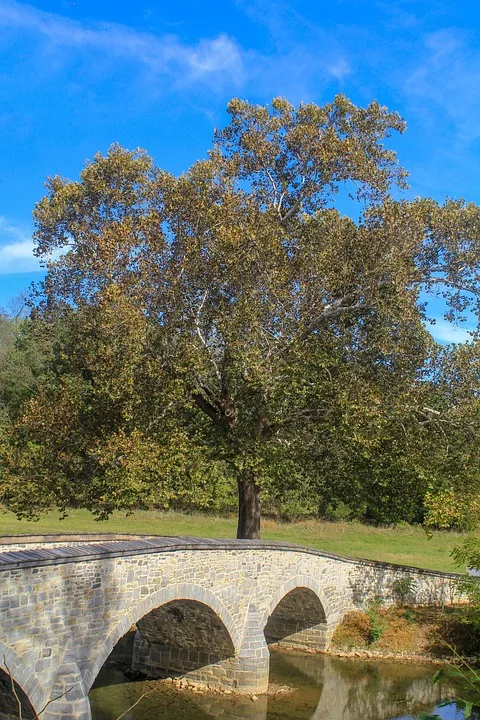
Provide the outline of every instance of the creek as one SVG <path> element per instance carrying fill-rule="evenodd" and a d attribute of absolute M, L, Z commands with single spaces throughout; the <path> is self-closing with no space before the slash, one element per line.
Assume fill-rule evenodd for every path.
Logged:
<path fill-rule="evenodd" d="M 178 689 L 172 684 L 156 681 L 129 681 L 119 669 L 112 656 L 100 673 L 90 693 L 93 720 L 115 720 L 145 693 L 152 692 L 126 714 L 124 720 L 209 720 L 214 717 L 229 720 L 387 720 L 412 718 L 423 712 L 436 712 L 442 720 L 461 720 L 464 714 L 453 706 L 437 707 L 441 701 L 452 696 L 455 690 L 446 683 L 432 684 L 432 677 L 436 669 L 434 665 L 340 658 L 321 654 L 314 655 L 282 650 L 273 650 L 270 665 L 270 694 L 252 699 L 234 695 L 195 692 L 189 689 Z"/>

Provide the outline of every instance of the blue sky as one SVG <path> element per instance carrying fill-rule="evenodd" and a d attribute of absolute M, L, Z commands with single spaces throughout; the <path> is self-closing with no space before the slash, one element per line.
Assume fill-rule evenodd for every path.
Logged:
<path fill-rule="evenodd" d="M 407 134 L 392 140 L 402 163 L 410 172 L 410 196 L 461 197 L 480 203 L 480 12 L 476 3 L 411 0 L 374 1 L 370 0 L 226 0 L 138 2 L 75 0 L 54 0 L 32 3 L 0 0 L 0 306 L 6 306 L 12 297 L 42 275 L 31 252 L 31 210 L 43 193 L 43 182 L 48 175 L 59 174 L 75 179 L 85 160 L 116 141 L 129 148 L 145 147 L 159 165 L 177 174 L 204 155 L 211 142 L 213 128 L 225 124 L 225 104 L 233 95 L 264 103 L 281 94 L 296 103 L 302 100 L 323 103 L 342 91 L 360 105 L 374 98 L 401 113 L 408 123 Z M 442 341 L 464 339 L 463 331 L 440 321 L 434 332 Z"/>

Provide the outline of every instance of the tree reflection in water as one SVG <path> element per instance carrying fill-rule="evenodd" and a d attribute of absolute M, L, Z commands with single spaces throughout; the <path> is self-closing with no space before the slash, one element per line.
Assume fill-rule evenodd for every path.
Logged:
<path fill-rule="evenodd" d="M 401 663 L 353 660 L 320 655 L 311 655 L 283 651 L 272 651 L 271 668 L 271 682 L 274 686 L 287 686 L 294 688 L 293 692 L 259 697 L 255 700 L 228 695 L 196 694 L 189 691 L 177 691 L 164 685 L 150 697 L 144 699 L 128 716 L 130 720 L 209 720 L 214 717 L 229 720 L 389 720 L 414 716 L 422 712 L 430 712 L 443 699 L 454 694 L 448 683 L 431 684 L 434 667 Z M 90 695 L 94 720 L 114 720 L 143 693 L 153 687 L 149 681 L 127 682 L 122 673 L 111 667 L 104 667 Z M 443 708 L 437 711 L 444 720 L 459 720 L 463 716 L 452 708 Z"/>

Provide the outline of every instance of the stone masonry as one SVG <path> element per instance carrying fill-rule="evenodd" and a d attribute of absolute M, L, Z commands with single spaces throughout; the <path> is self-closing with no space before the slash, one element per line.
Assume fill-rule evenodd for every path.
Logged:
<path fill-rule="evenodd" d="M 335 628 L 347 611 L 361 607 L 379 595 L 386 604 L 394 601 L 399 579 L 408 578 L 417 604 L 449 604 L 459 599 L 456 588 L 457 576 L 338 556 L 295 546 L 257 541 L 236 541 L 187 538 L 86 536 L 81 537 L 5 539 L 0 545 L 0 680 L 8 671 L 38 713 L 50 699 L 66 694 L 48 705 L 42 720 L 91 720 L 88 693 L 98 673 L 116 643 L 135 625 L 136 629 L 132 666 L 152 677 L 176 673 L 214 687 L 231 688 L 243 693 L 264 693 L 268 687 L 269 643 L 281 643 L 325 650 Z"/>

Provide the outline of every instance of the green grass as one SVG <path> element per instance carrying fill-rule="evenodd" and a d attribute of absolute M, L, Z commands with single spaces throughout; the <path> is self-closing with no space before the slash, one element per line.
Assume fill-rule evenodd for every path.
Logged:
<path fill-rule="evenodd" d="M 435 532 L 429 540 L 421 527 L 401 526 L 394 528 L 376 528 L 353 522 L 336 522 L 305 521 L 292 523 L 280 523 L 269 520 L 262 520 L 262 539 L 284 541 L 343 555 L 379 560 L 444 571 L 454 571 L 455 567 L 450 556 L 451 550 L 462 538 L 462 534 L 450 532 Z M 66 520 L 59 520 L 58 515 L 50 513 L 36 522 L 19 521 L 10 513 L 0 514 L 0 535 L 56 533 L 110 532 L 140 534 L 177 535 L 222 538 L 235 537 L 237 519 L 198 514 L 186 514 L 173 512 L 139 511 L 130 516 L 117 512 L 107 521 L 98 522 L 85 510 L 72 510 Z"/>

